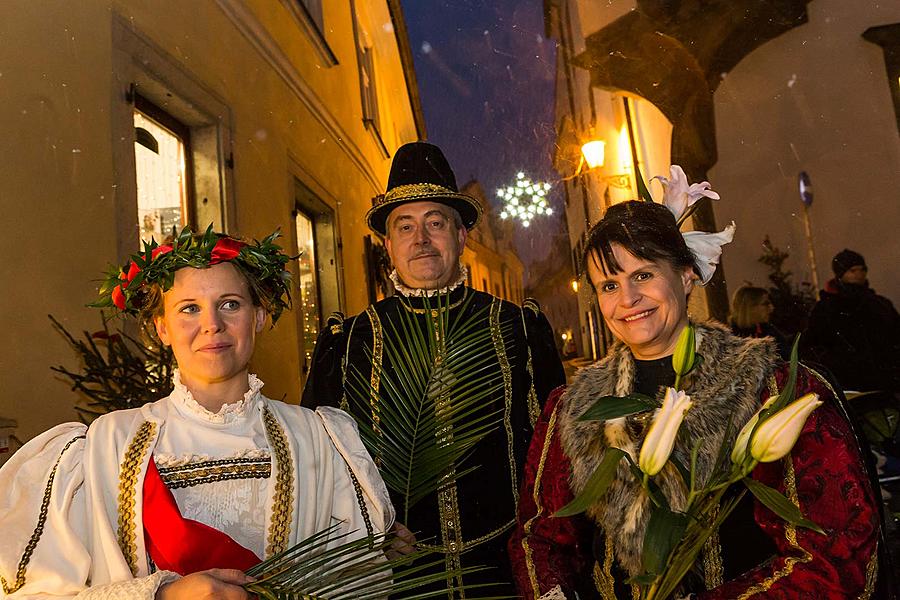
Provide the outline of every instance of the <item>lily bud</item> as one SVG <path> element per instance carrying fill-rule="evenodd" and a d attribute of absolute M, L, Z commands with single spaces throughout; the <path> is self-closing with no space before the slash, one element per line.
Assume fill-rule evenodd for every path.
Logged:
<path fill-rule="evenodd" d="M 750 436 L 759 419 L 761 412 L 767 408 L 778 399 L 779 395 L 772 395 L 763 405 L 751 418 L 744 426 L 739 433 L 736 439 L 731 455 L 732 462 L 736 464 L 742 463 L 746 456 Z"/>
<path fill-rule="evenodd" d="M 677 433 L 686 412 L 692 405 L 690 398 L 682 391 L 678 391 L 670 387 L 666 391 L 662 407 L 658 410 L 648 430 L 641 448 L 639 459 L 639 468 L 647 475 L 655 475 L 661 470 L 672 452 Z"/>
<path fill-rule="evenodd" d="M 750 453 L 758 462 L 771 462 L 781 459 L 792 449 L 808 417 L 812 411 L 822 404 L 817 394 L 809 393 L 791 403 L 781 410 L 768 418 L 760 425 L 750 443 Z"/>
<path fill-rule="evenodd" d="M 672 358 L 673 369 L 679 378 L 685 376 L 693 368 L 695 360 L 695 336 L 694 327 L 689 323 L 681 332 L 677 341 Z"/>

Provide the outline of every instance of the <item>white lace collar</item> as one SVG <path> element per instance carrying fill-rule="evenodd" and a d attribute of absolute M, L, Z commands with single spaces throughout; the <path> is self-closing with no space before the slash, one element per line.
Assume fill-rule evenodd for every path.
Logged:
<path fill-rule="evenodd" d="M 201 405 L 195 400 L 190 390 L 182 383 L 179 370 L 175 368 L 173 376 L 174 389 L 169 398 L 186 413 L 209 423 L 220 424 L 230 423 L 244 416 L 248 407 L 257 399 L 264 384 L 255 374 L 248 374 L 249 389 L 238 402 L 223 405 L 218 412 L 214 413 Z"/>
<path fill-rule="evenodd" d="M 401 281 L 398 273 L 395 268 L 389 276 L 397 292 L 406 297 L 431 297 L 451 292 L 461 285 L 465 284 L 468 278 L 468 268 L 464 265 L 460 264 L 459 266 L 457 279 L 449 285 L 443 288 L 437 289 L 411 288 L 404 285 Z"/>

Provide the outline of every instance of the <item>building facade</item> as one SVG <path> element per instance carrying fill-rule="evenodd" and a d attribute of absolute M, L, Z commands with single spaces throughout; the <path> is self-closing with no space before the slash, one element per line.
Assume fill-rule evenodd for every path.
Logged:
<path fill-rule="evenodd" d="M 260 336 L 252 367 L 265 382 L 268 396 L 298 402 L 319 324 L 331 311 L 358 312 L 368 303 L 372 272 L 367 266 L 367 230 L 364 217 L 373 197 L 384 191 L 393 153 L 401 144 L 426 137 L 402 12 L 398 0 L 323 2 L 319 0 L 202 0 L 197 2 L 110 0 L 86 0 L 77 6 L 46 0 L 15 0 L 0 4 L 2 35 L 0 46 L 0 123 L 2 152 L 0 204 L 9 230 L 0 242 L 3 316 L 8 341 L 0 352 L 0 422 L 15 421 L 15 436 L 22 441 L 57 423 L 73 419 L 76 396 L 49 369 L 56 364 L 77 370 L 77 357 L 46 317 L 50 313 L 72 332 L 100 330 L 100 314 L 83 306 L 95 297 L 100 272 L 138 249 L 140 238 L 163 237 L 185 224 L 258 239 L 280 227 L 287 251 L 302 256 L 295 264 L 294 310 Z"/>
<path fill-rule="evenodd" d="M 830 274 L 830 258 L 843 247 L 854 247 L 886 270 L 873 276 L 873 282 L 889 294 L 900 292 L 890 270 L 900 252 L 894 231 L 900 214 L 893 206 L 900 179 L 900 144 L 897 121 L 900 110 L 900 66 L 897 46 L 900 6 L 874 2 L 850 5 L 834 0 L 786 0 L 775 2 L 695 0 L 669 4 L 637 0 L 545 0 L 546 32 L 558 40 L 556 112 L 558 140 L 555 165 L 566 183 L 566 210 L 574 263 L 580 254 L 584 233 L 611 203 L 635 198 L 635 164 L 646 179 L 658 174 L 667 175 L 669 163 L 682 165 L 690 181 L 709 180 L 724 199 L 697 214 L 686 227 L 714 231 L 735 219 L 738 231 L 713 282 L 691 295 L 690 313 L 696 318 L 728 318 L 728 291 L 746 282 L 767 285 L 765 268 L 757 262 L 765 236 L 791 253 L 789 267 L 801 280 L 812 280 L 811 253 L 822 285 Z M 608 340 L 588 294 L 579 294 L 582 334 L 590 356 L 603 355 Z M 809 249 L 797 183 L 801 170 L 814 180 L 817 192 L 812 214 L 812 254 Z M 588 147 L 603 156 L 594 166 L 586 161 Z M 655 182 L 650 191 L 660 199 L 662 190 Z"/>
<path fill-rule="evenodd" d="M 513 239 L 513 222 L 501 219 L 494 211 L 479 181 L 473 180 L 463 185 L 461 191 L 474 197 L 481 203 L 484 211 L 481 223 L 469 233 L 465 250 L 461 259 L 468 271 L 468 284 L 475 289 L 490 293 L 500 298 L 519 304 L 524 300 L 524 267 L 515 250 Z"/>

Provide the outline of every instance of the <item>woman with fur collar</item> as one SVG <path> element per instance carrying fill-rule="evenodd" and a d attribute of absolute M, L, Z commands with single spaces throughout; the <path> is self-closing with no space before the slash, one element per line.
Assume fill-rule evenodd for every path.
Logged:
<path fill-rule="evenodd" d="M 643 541 L 649 515 L 649 499 L 623 460 L 606 495 L 579 517 L 557 518 L 551 516 L 581 492 L 608 447 L 619 447 L 637 460 L 648 413 L 602 422 L 577 420 L 599 397 L 637 392 L 657 397 L 675 378 L 670 359 L 681 330 L 688 325 L 687 299 L 701 270 L 702 255 L 688 246 L 668 208 L 650 202 L 628 202 L 612 206 L 589 234 L 583 261 L 606 324 L 619 341 L 606 358 L 578 373 L 568 390 L 558 389 L 551 396 L 535 429 L 527 461 L 516 529 L 508 545 L 520 593 L 528 599 L 625 598 L 636 592 L 626 580 L 641 573 Z M 833 389 L 815 371 L 801 367 L 797 383 L 799 393 L 815 392 L 826 401 L 808 420 L 792 452 L 782 461 L 758 465 L 751 477 L 779 490 L 800 506 L 801 511 L 825 530 L 825 535 L 788 525 L 747 496 L 701 552 L 702 560 L 684 582 L 683 593 L 706 599 L 763 597 L 836 599 L 870 597 L 875 590 L 879 557 L 880 512 L 850 426 L 835 403 Z M 788 373 L 772 340 L 738 338 L 717 323 L 696 324 L 697 351 L 704 359 L 682 386 L 694 401 L 683 422 L 691 440 L 702 440 L 698 461 L 699 473 L 710 472 L 730 420 L 743 425 L 768 397 L 782 388 Z M 657 482 L 676 508 L 686 495 L 679 475 L 662 470 Z M 673 454 L 689 463 L 691 449 L 678 441 Z M 705 263 L 703 275 L 712 275 Z"/>

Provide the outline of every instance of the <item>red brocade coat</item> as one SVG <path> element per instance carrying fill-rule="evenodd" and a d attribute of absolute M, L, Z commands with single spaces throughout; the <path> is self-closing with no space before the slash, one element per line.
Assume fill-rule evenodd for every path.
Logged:
<path fill-rule="evenodd" d="M 698 558 L 703 574 L 685 586 L 701 600 L 733 598 L 839 599 L 872 597 L 878 575 L 880 515 L 873 490 L 851 428 L 836 406 L 832 387 L 814 371 L 801 367 L 797 383 L 798 394 L 816 392 L 825 403 L 811 414 L 792 452 L 782 461 L 758 465 L 751 477 L 780 491 L 800 507 L 803 514 L 825 530 L 825 535 L 787 524 L 747 494 L 746 523 L 740 523 L 737 509 L 722 526 L 715 550 L 706 549 Z M 596 503 L 584 515 L 558 519 L 551 515 L 571 501 L 599 460 L 585 461 L 585 456 L 602 453 L 602 449 L 612 444 L 637 454 L 639 439 L 629 448 L 628 433 L 611 429 L 609 423 L 574 423 L 576 418 L 601 395 L 628 393 L 634 365 L 630 353 L 621 346 L 611 356 L 579 373 L 569 390 L 557 389 L 550 397 L 535 428 L 524 473 L 517 526 L 508 546 L 519 591 L 524 598 L 536 599 L 558 587 L 569 598 L 630 598 L 633 592 L 625 580 L 639 562 L 645 522 L 631 516 L 638 504 L 630 504 L 629 482 L 614 481 L 604 501 Z M 695 423 L 684 422 L 690 432 L 702 438 L 704 425 L 725 429 L 727 413 L 705 412 L 704 402 L 712 404 L 725 397 L 724 409 L 740 416 L 739 425 L 787 380 L 787 367 L 776 362 L 774 344 L 761 340 L 739 341 L 716 326 L 697 326 L 703 359 L 700 386 L 690 382 Z M 725 379 L 728 383 L 707 399 L 701 391 Z M 743 406 L 742 396 L 755 386 L 753 406 Z M 616 480 L 631 477 L 625 470 L 618 471 Z M 622 567 L 631 559 L 632 570 Z"/>

